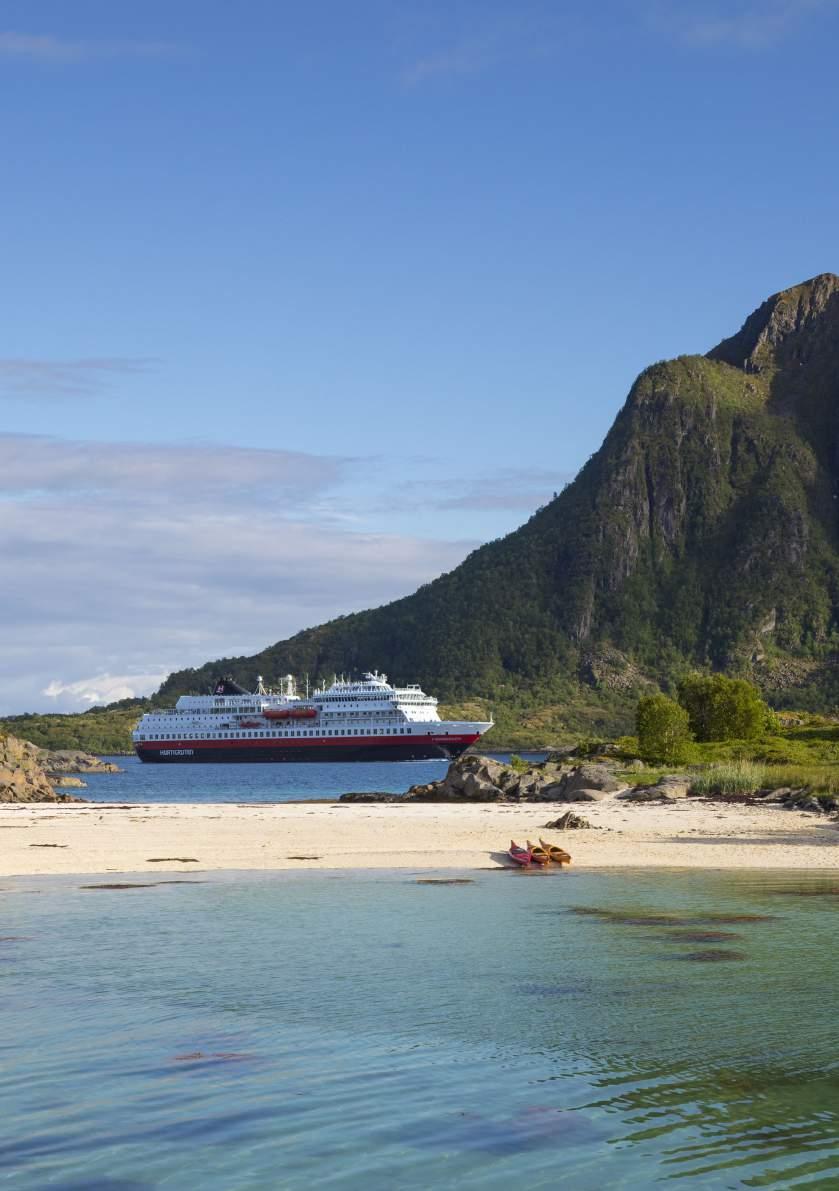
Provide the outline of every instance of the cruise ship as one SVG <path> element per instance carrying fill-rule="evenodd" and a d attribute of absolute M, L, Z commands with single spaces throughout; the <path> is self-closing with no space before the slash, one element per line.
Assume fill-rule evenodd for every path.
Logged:
<path fill-rule="evenodd" d="M 425 694 L 416 683 L 403 687 L 392 686 L 384 673 L 365 673 L 359 681 L 335 680 L 304 697 L 298 695 L 293 677 L 287 675 L 278 691 L 267 689 L 259 677 L 256 691 L 250 693 L 230 678 L 220 678 L 209 695 L 181 695 L 174 709 L 159 709 L 144 714 L 133 734 L 134 747 L 141 761 L 166 763 L 221 762 L 348 761 L 450 759 L 457 757 L 492 727 L 492 722 L 441 721 L 437 709 L 437 699 Z"/>

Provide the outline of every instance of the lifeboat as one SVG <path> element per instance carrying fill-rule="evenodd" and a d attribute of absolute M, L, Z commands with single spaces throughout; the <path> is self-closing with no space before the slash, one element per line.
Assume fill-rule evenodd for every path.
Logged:
<path fill-rule="evenodd" d="M 261 721 L 252 719 L 239 719 L 239 726 L 245 728 L 256 728 L 262 726 Z"/>
<path fill-rule="evenodd" d="M 285 708 L 281 709 L 266 709 L 263 713 L 266 718 L 272 720 L 301 719 L 312 719 L 316 717 L 317 713 L 314 708 Z"/>

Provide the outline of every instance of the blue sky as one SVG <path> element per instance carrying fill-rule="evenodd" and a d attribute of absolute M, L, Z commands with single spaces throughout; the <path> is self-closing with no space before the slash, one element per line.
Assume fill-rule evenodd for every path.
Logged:
<path fill-rule="evenodd" d="M 146 0 L 141 4 L 29 0 L 0 4 L 0 116 L 3 142 L 0 523 L 7 568 L 0 643 L 8 671 L 0 711 L 81 707 L 92 699 L 150 689 L 168 669 L 258 647 L 331 615 L 394 598 L 455 564 L 477 543 L 512 529 L 574 474 L 599 444 L 639 370 L 656 359 L 711 347 L 772 291 L 836 268 L 837 92 L 835 64 L 839 11 L 836 0 L 619 0 L 598 4 L 372 0 L 329 2 Z"/>

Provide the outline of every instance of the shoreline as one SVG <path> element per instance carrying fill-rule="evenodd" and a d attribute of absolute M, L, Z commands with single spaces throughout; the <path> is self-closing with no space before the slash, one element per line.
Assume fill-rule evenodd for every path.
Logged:
<path fill-rule="evenodd" d="M 0 803 L 0 875 L 170 874 L 205 871 L 470 870 L 504 867 L 511 836 L 520 843 L 543 835 L 570 851 L 574 868 L 630 868 L 839 870 L 839 822 L 802 811 L 693 800 L 635 805 L 621 800 L 609 799 L 573 806 L 596 830 L 550 831 L 544 825 L 569 809 L 568 803 L 479 803 L 359 804 L 303 800 L 289 803 Z"/>

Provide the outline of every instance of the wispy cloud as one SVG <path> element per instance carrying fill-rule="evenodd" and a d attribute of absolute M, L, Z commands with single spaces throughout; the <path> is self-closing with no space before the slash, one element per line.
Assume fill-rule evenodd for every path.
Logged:
<path fill-rule="evenodd" d="M 94 395 L 103 391 L 116 377 L 137 375 L 152 370 L 159 362 L 150 358 L 95 357 L 70 360 L 51 360 L 24 358 L 0 358 L 0 396 L 17 396 Z"/>
<path fill-rule="evenodd" d="M 96 59 L 123 58 L 156 58 L 169 56 L 178 52 L 178 47 L 170 43 L 129 40 L 74 40 L 62 38 L 51 34 L 36 34 L 18 31 L 0 31 L 0 58 L 58 64 L 72 64 Z"/>
<path fill-rule="evenodd" d="M 387 494 L 387 508 L 392 511 L 413 509 L 420 501 L 428 508 L 445 511 L 482 512 L 505 511 L 519 514 L 533 512 L 551 500 L 573 478 L 572 474 L 537 468 L 494 468 L 488 474 L 449 480 L 442 477 L 435 482 L 433 492 L 429 492 L 426 481 L 409 481 L 390 489 Z"/>
<path fill-rule="evenodd" d="M 579 17 L 565 6 L 550 6 L 539 0 L 520 0 L 516 5 L 505 7 L 478 3 L 442 9 L 447 16 L 439 20 L 435 29 L 412 30 L 414 45 L 424 42 L 427 48 L 420 52 L 415 51 L 401 73 L 402 82 L 409 87 L 422 85 L 437 78 L 478 75 L 506 64 L 552 57 L 569 45 L 577 36 Z"/>
<path fill-rule="evenodd" d="M 811 15 L 837 6 L 837 0 L 729 0 L 698 4 L 693 0 L 662 0 L 650 10 L 655 25 L 684 44 L 698 48 L 727 47 L 751 50 L 761 50 L 773 46 L 790 34 Z"/>
<path fill-rule="evenodd" d="M 402 75 L 403 82 L 409 86 L 416 86 L 437 76 L 448 75 L 464 76 L 479 73 L 495 65 L 504 54 L 503 42 L 498 35 L 487 34 L 482 37 L 468 39 L 458 44 L 432 52 L 406 67 Z"/>
<path fill-rule="evenodd" d="M 65 499 L 94 500 L 107 499 L 112 505 L 144 507 L 175 500 L 183 507 L 198 504 L 204 511 L 239 510 L 244 506 L 261 506 L 266 513 L 278 503 L 287 515 L 303 508 L 321 507 L 325 494 L 344 479 L 352 462 L 350 458 L 281 450 L 197 444 L 174 445 L 72 441 L 36 435 L 0 434 L 0 499 L 30 499 L 58 493 Z"/>
<path fill-rule="evenodd" d="M 438 508 L 454 510 L 509 510 L 533 512 L 553 498 L 573 476 L 545 470 L 508 468 L 495 470 L 492 475 L 478 478 L 469 483 L 460 490 L 439 498 L 436 503 Z"/>

